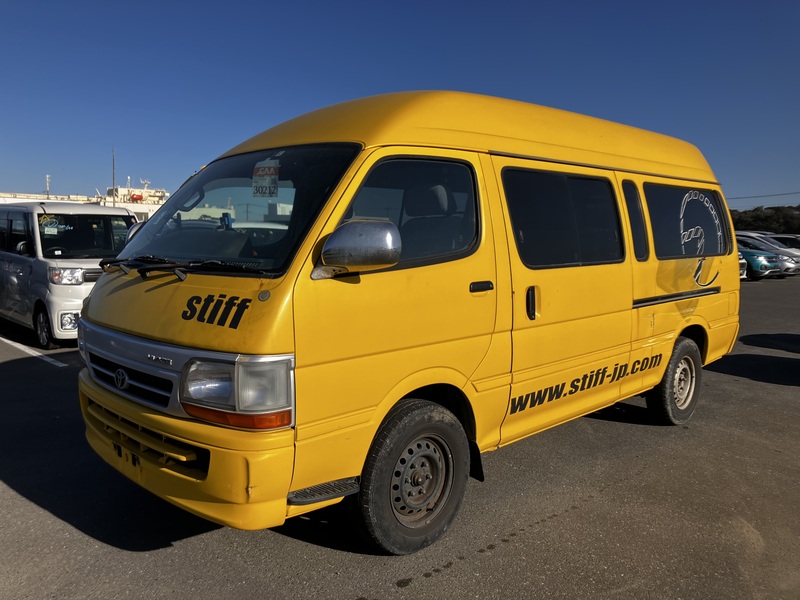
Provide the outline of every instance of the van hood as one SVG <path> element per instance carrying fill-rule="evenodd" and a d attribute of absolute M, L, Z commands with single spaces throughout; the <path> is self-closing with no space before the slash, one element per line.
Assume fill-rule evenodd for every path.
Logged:
<path fill-rule="evenodd" d="M 48 266 L 58 268 L 81 268 L 87 270 L 99 270 L 101 258 L 69 258 L 47 257 L 40 259 L 42 262 Z"/>
<path fill-rule="evenodd" d="M 171 273 L 150 273 L 145 280 L 134 270 L 127 274 L 120 270 L 102 275 L 84 305 L 82 316 L 93 323 L 126 333 L 171 344 L 202 349 L 247 354 L 280 354 L 293 352 L 293 337 L 290 295 L 282 279 L 274 279 L 192 274 L 182 281 Z"/>

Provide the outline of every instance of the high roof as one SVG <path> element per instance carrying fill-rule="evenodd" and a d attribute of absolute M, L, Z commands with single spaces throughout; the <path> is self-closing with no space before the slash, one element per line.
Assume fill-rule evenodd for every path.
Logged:
<path fill-rule="evenodd" d="M 663 135 L 591 117 L 517 101 L 461 92 L 443 91 L 396 92 L 337 104 L 302 115 L 271 128 L 233 148 L 226 155 L 288 145 L 327 142 L 356 142 L 367 148 L 392 145 L 429 146 L 525 156 L 639 172 L 662 174 L 705 181 L 716 180 L 700 151 L 689 143 Z"/>
<path fill-rule="evenodd" d="M 104 215 L 108 214 L 123 215 L 132 215 L 131 211 L 124 208 L 107 206 L 96 203 L 83 203 L 67 201 L 22 201 L 18 202 L 5 204 L 0 204 L 0 211 L 7 208 L 24 208 L 29 210 L 29 212 L 38 212 L 48 214 L 93 214 Z"/>

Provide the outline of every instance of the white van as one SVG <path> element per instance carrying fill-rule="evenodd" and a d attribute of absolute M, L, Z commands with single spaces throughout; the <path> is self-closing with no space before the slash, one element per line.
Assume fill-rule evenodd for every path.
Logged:
<path fill-rule="evenodd" d="M 0 317 L 34 328 L 40 346 L 49 349 L 57 346 L 58 340 L 76 339 L 77 325 L 83 301 L 102 272 L 99 266 L 99 260 L 116 256 L 124 246 L 128 229 L 137 219 L 128 209 L 70 202 L 27 202 L 0 206 Z"/>

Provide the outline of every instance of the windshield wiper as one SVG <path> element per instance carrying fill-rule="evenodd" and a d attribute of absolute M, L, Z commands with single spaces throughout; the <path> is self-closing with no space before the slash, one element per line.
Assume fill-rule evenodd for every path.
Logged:
<path fill-rule="evenodd" d="M 118 267 L 127 274 L 134 268 L 144 280 L 152 272 L 170 272 L 176 275 L 181 281 L 185 280 L 188 273 L 207 272 L 229 272 L 263 275 L 269 275 L 269 271 L 248 266 L 240 263 L 217 260 L 178 262 L 162 257 L 150 255 L 141 255 L 123 259 L 106 259 L 101 261 L 100 265 L 105 271 L 107 267 Z"/>
<path fill-rule="evenodd" d="M 150 272 L 160 271 L 171 272 L 181 281 L 185 280 L 189 273 L 206 272 L 231 272 L 264 275 L 268 275 L 268 271 L 251 267 L 238 263 L 216 260 L 208 260 L 204 261 L 200 261 L 180 263 L 165 261 L 164 263 L 144 265 L 137 268 L 138 273 L 145 280 Z"/>
<path fill-rule="evenodd" d="M 105 259 L 100 261 L 99 265 L 105 272 L 107 267 L 119 267 L 127 275 L 135 265 L 156 264 L 171 264 L 174 262 L 166 258 L 150 255 L 141 255 L 122 259 L 115 258 L 111 259 Z"/>

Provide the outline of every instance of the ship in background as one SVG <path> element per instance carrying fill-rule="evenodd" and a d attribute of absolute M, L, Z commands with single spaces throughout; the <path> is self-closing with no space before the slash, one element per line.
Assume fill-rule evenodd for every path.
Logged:
<path fill-rule="evenodd" d="M 102 195 L 97 189 L 97 196 L 71 195 L 64 195 L 50 194 L 49 189 L 50 178 L 48 174 L 46 179 L 47 187 L 45 193 L 14 193 L 0 192 L 0 204 L 23 202 L 63 201 L 75 202 L 87 204 L 98 204 L 126 208 L 132 211 L 140 222 L 149 219 L 168 198 L 169 194 L 165 189 L 149 189 L 150 180 L 140 179 L 141 187 L 131 187 L 131 177 L 127 177 L 127 186 L 114 186 L 106 189 L 106 194 Z"/>

